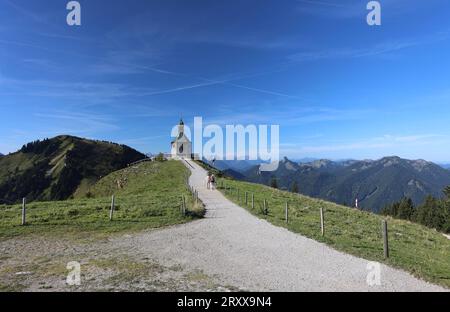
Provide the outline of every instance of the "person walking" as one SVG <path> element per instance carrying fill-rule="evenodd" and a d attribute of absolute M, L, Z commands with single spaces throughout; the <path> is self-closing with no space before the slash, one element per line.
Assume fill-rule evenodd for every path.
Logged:
<path fill-rule="evenodd" d="M 210 181 L 210 186 L 211 190 L 214 190 L 215 188 L 215 178 L 214 174 L 211 174 Z"/>
<path fill-rule="evenodd" d="M 206 187 L 209 191 L 210 188 L 211 180 L 211 175 L 209 172 L 208 175 L 205 177 Z"/>

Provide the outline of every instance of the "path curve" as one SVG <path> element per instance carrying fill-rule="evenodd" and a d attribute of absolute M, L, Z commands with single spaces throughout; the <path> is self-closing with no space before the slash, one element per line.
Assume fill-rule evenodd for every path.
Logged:
<path fill-rule="evenodd" d="M 406 272 L 381 265 L 381 286 L 368 286 L 366 280 L 368 272 L 367 260 L 339 252 L 325 245 L 259 219 L 227 199 L 218 191 L 207 190 L 204 184 L 206 171 L 193 161 L 188 161 L 189 165 L 185 163 L 192 173 L 189 182 L 199 192 L 199 196 L 206 206 L 207 211 L 204 219 L 181 225 L 154 231 L 145 232 L 129 238 L 133 242 L 125 242 L 130 246 L 157 259 L 163 263 L 171 265 L 184 265 L 201 271 L 217 278 L 227 285 L 233 286 L 243 290 L 256 291 L 441 291 L 446 289 L 415 278 Z"/>

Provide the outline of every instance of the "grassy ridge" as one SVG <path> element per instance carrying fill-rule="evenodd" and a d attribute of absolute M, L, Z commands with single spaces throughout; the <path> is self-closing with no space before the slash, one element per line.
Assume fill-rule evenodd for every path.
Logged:
<path fill-rule="evenodd" d="M 115 172 L 103 178 L 90 189 L 86 196 L 80 196 L 74 200 L 47 202 L 34 202 L 27 205 L 27 226 L 20 226 L 21 218 L 21 205 L 0 205 L 0 239 L 5 239 L 16 235 L 31 234 L 64 234 L 80 236 L 93 234 L 104 235 L 116 232 L 137 230 L 181 223 L 200 217 L 203 213 L 203 207 L 196 206 L 192 200 L 186 184 L 186 179 L 190 172 L 181 162 L 169 161 L 164 163 L 154 162 L 144 163 Z M 181 195 L 185 195 L 189 212 L 187 218 L 180 213 Z M 116 195 L 116 205 L 113 222 L 108 221 L 112 194 Z"/>
<path fill-rule="evenodd" d="M 262 185 L 226 179 L 219 179 L 219 188 L 228 198 L 248 210 L 253 214 L 270 222 L 275 225 L 287 228 L 291 231 L 327 244 L 338 250 L 373 261 L 378 261 L 408 271 L 413 275 L 450 288 L 450 241 L 440 233 L 420 225 L 404 221 L 388 218 L 390 253 L 390 259 L 384 259 L 381 229 L 381 221 L 383 217 L 372 213 L 360 211 L 332 203 L 278 190 Z M 325 208 L 325 236 L 321 237 L 319 207 Z M 289 207 L 289 224 L 285 220 L 285 204 L 287 200 Z M 263 199 L 268 201 L 268 215 L 263 212 Z M 251 206 L 251 193 L 254 193 L 255 203 L 253 210 Z M 245 204 L 245 192 L 248 192 L 248 205 Z M 222 186 L 223 182 L 226 187 L 232 189 L 226 192 Z M 239 188 L 239 199 L 236 193 Z"/>
<path fill-rule="evenodd" d="M 127 146 L 101 141 L 96 141 L 64 135 L 49 139 L 28 143 L 16 152 L 0 158 L 0 203 L 18 203 L 24 196 L 31 201 L 62 200 L 72 198 L 72 196 L 82 194 L 91 186 L 102 177 L 116 170 L 123 168 L 128 164 L 144 158 L 145 155 Z"/>

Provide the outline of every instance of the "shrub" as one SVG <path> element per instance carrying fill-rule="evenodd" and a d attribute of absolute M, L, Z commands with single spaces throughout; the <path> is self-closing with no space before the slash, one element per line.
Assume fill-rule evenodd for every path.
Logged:
<path fill-rule="evenodd" d="M 163 153 L 159 153 L 155 158 L 155 161 L 160 162 L 164 162 L 166 160 Z"/>
<path fill-rule="evenodd" d="M 67 211 L 67 215 L 70 217 L 73 217 L 79 215 L 79 211 L 76 209 L 70 209 Z"/>

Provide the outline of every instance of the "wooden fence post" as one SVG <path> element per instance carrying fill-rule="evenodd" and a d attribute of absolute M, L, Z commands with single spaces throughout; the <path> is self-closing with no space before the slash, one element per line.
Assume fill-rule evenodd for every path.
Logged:
<path fill-rule="evenodd" d="M 237 189 L 237 200 L 239 203 L 240 199 L 240 191 L 241 190 Z"/>
<path fill-rule="evenodd" d="M 321 233 L 323 237 L 325 233 L 325 227 L 324 212 L 323 208 L 321 206 L 320 210 L 321 226 Z"/>
<path fill-rule="evenodd" d="M 267 206 L 266 199 L 264 199 L 263 202 L 263 214 L 266 215 L 267 210 Z"/>
<path fill-rule="evenodd" d="M 246 190 L 245 195 L 245 205 L 248 205 L 248 193 Z"/>
<path fill-rule="evenodd" d="M 384 252 L 384 256 L 386 259 L 389 258 L 389 253 L 388 236 L 388 229 L 387 222 L 386 220 L 382 220 L 382 232 L 383 240 Z"/>
<path fill-rule="evenodd" d="M 251 208 L 254 209 L 254 193 L 252 193 L 252 199 Z"/>
<path fill-rule="evenodd" d="M 289 219 L 288 212 L 288 203 L 286 200 L 285 207 L 285 219 L 287 224 L 289 220 L 288 217 Z"/>
<path fill-rule="evenodd" d="M 23 198 L 22 207 L 22 224 L 21 224 L 23 227 L 26 223 L 26 198 Z"/>
<path fill-rule="evenodd" d="M 110 221 L 114 220 L 113 219 L 113 215 L 115 206 L 115 195 L 112 195 L 111 202 L 110 217 Z"/>
<path fill-rule="evenodd" d="M 182 205 L 183 208 L 182 213 L 184 217 L 186 214 L 186 202 L 184 194 L 182 197 L 183 202 Z"/>

